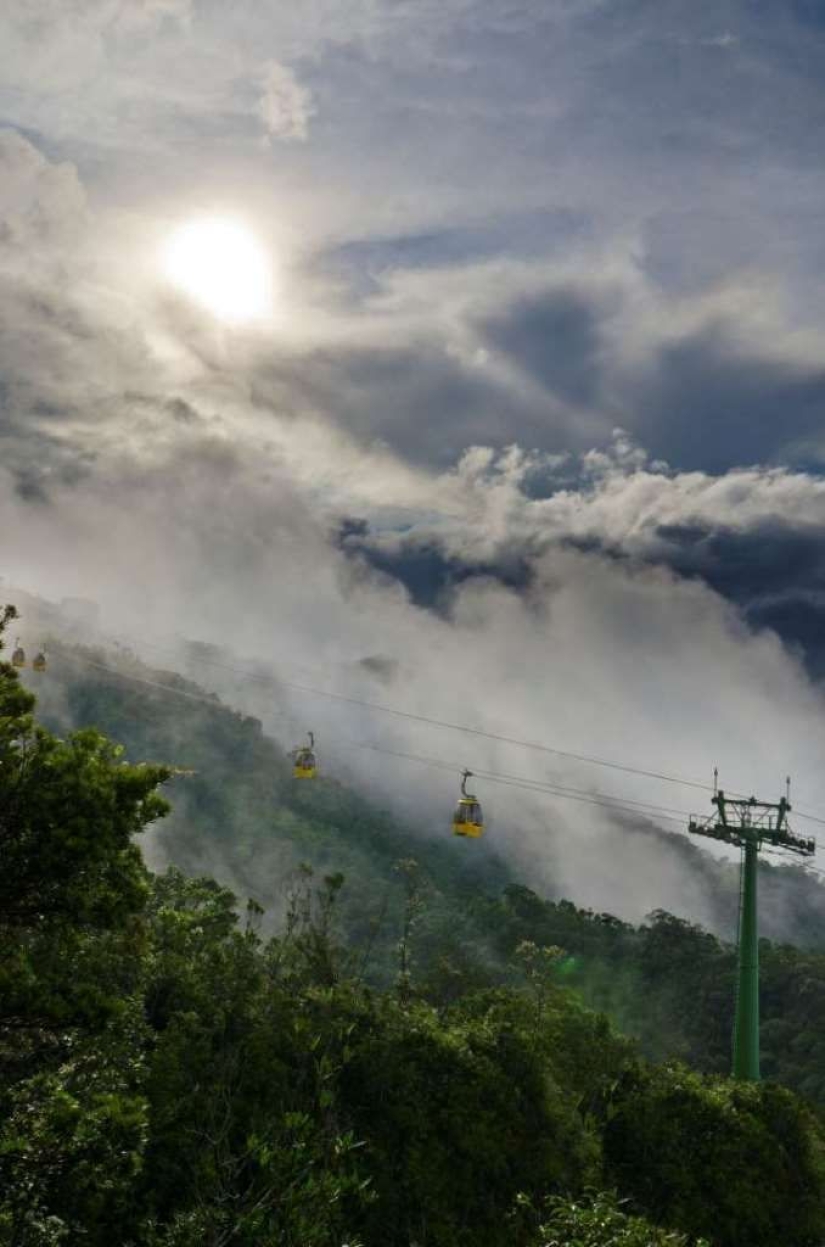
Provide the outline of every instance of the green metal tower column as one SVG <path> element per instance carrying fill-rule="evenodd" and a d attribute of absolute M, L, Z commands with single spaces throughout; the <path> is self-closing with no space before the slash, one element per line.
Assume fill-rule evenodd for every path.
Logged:
<path fill-rule="evenodd" d="M 738 952 L 738 977 L 734 1031 L 733 1078 L 757 1082 L 760 1078 L 759 1037 L 759 970 L 757 880 L 758 845 L 755 839 L 749 837 L 744 841 L 743 851 Z"/>
<path fill-rule="evenodd" d="M 740 886 L 740 907 L 738 941 L 738 971 L 733 1050 L 733 1078 L 757 1082 L 760 1077 L 759 1044 L 759 983 L 757 893 L 758 852 L 763 845 L 806 858 L 813 856 L 816 846 L 814 840 L 794 835 L 788 824 L 790 779 L 785 796 L 776 803 L 760 802 L 754 797 L 727 797 L 722 790 L 717 790 L 715 770 L 712 803 L 716 808 L 716 815 L 703 819 L 690 818 L 688 832 L 742 848 L 743 852 Z"/>

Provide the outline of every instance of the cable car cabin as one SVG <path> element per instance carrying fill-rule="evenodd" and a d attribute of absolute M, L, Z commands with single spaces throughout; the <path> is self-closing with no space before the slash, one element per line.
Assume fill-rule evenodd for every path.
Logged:
<path fill-rule="evenodd" d="M 45 651 L 41 650 L 36 655 L 32 662 L 32 670 L 41 673 L 46 671 L 47 667 L 47 660 Z"/>
<path fill-rule="evenodd" d="M 455 835 L 472 838 L 478 838 L 483 834 L 484 828 L 482 808 L 476 797 L 466 791 L 466 780 L 471 777 L 472 772 L 466 770 L 462 773 L 461 792 L 453 817 L 452 830 Z"/>
<path fill-rule="evenodd" d="M 298 779 L 315 779 L 317 772 L 317 763 L 314 751 L 314 733 L 308 732 L 309 745 L 296 748 L 293 752 L 293 778 Z"/>
<path fill-rule="evenodd" d="M 316 778 L 317 770 L 316 758 L 314 752 L 308 748 L 301 748 L 295 752 L 294 758 L 293 777 L 296 779 L 312 779 Z"/>
<path fill-rule="evenodd" d="M 464 837 L 477 838 L 482 837 L 484 830 L 484 826 L 482 808 L 480 804 L 472 795 L 459 798 L 454 814 L 452 826 L 453 834 Z"/>
<path fill-rule="evenodd" d="M 25 652 L 18 640 L 16 640 L 11 659 L 12 665 L 17 668 L 24 668 L 26 665 L 26 657 Z"/>

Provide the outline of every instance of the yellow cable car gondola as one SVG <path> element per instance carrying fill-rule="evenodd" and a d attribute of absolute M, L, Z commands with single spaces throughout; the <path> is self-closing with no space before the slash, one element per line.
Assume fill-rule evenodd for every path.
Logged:
<path fill-rule="evenodd" d="M 482 836 L 484 829 L 482 808 L 475 795 L 466 792 L 466 781 L 474 773 L 465 769 L 462 774 L 461 789 L 461 794 L 453 816 L 452 830 L 455 835 L 464 837 L 475 838 Z"/>
<path fill-rule="evenodd" d="M 47 659 L 45 650 L 41 649 L 36 655 L 32 661 L 32 670 L 41 673 L 46 671 L 47 667 Z"/>
<path fill-rule="evenodd" d="M 297 747 L 293 752 L 293 778 L 298 779 L 315 779 L 317 772 L 317 762 L 314 750 L 314 732 L 308 732 L 309 746 Z"/>
<path fill-rule="evenodd" d="M 26 657 L 25 652 L 20 643 L 19 637 L 15 642 L 15 647 L 11 656 L 12 665 L 17 668 L 24 668 L 26 665 Z"/>

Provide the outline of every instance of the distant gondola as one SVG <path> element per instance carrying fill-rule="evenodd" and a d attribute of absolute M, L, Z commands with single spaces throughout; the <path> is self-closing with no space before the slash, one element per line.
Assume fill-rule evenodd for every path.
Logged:
<path fill-rule="evenodd" d="M 472 771 L 464 770 L 461 783 L 461 794 L 453 816 L 452 830 L 454 835 L 472 838 L 479 838 L 484 833 L 484 826 L 482 808 L 476 796 L 466 792 L 466 780 L 472 776 Z"/>
<path fill-rule="evenodd" d="M 308 732 L 309 746 L 297 747 L 293 752 L 293 778 L 298 779 L 315 779 L 317 774 L 317 762 L 314 750 L 314 732 Z"/>
<path fill-rule="evenodd" d="M 16 668 L 24 668 L 26 665 L 26 657 L 25 652 L 18 638 L 15 642 L 15 647 L 13 651 L 11 659 L 12 665 Z"/>

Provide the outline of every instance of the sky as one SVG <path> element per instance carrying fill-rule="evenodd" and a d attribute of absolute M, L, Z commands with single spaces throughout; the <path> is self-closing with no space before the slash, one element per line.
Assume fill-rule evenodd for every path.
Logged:
<path fill-rule="evenodd" d="M 0 576 L 48 598 L 94 597 L 112 633 L 139 638 L 195 637 L 327 688 L 650 769 L 705 779 L 715 764 L 730 785 L 776 800 L 790 771 L 801 806 L 825 814 L 825 641 L 825 320 L 822 134 L 825 121 L 825 18 L 813 0 L 695 0 L 309 0 L 302 5 L 236 0 L 10 0 L 0 15 Z M 491 800 L 500 839 L 526 871 L 559 881 L 585 900 L 634 917 L 667 902 L 703 916 L 661 854 L 622 838 L 603 810 L 555 808 L 518 794 Z M 456 762 L 604 788 L 688 810 L 691 793 L 347 712 L 295 700 L 295 724 L 315 714 L 329 741 L 375 740 Z M 250 240 L 266 292 L 254 315 L 231 317 L 170 277 L 169 255 L 182 231 L 204 222 L 228 222 Z M 453 779 L 350 761 L 355 778 L 432 823 Z M 198 280 L 238 268 L 217 242 L 195 256 Z"/>

